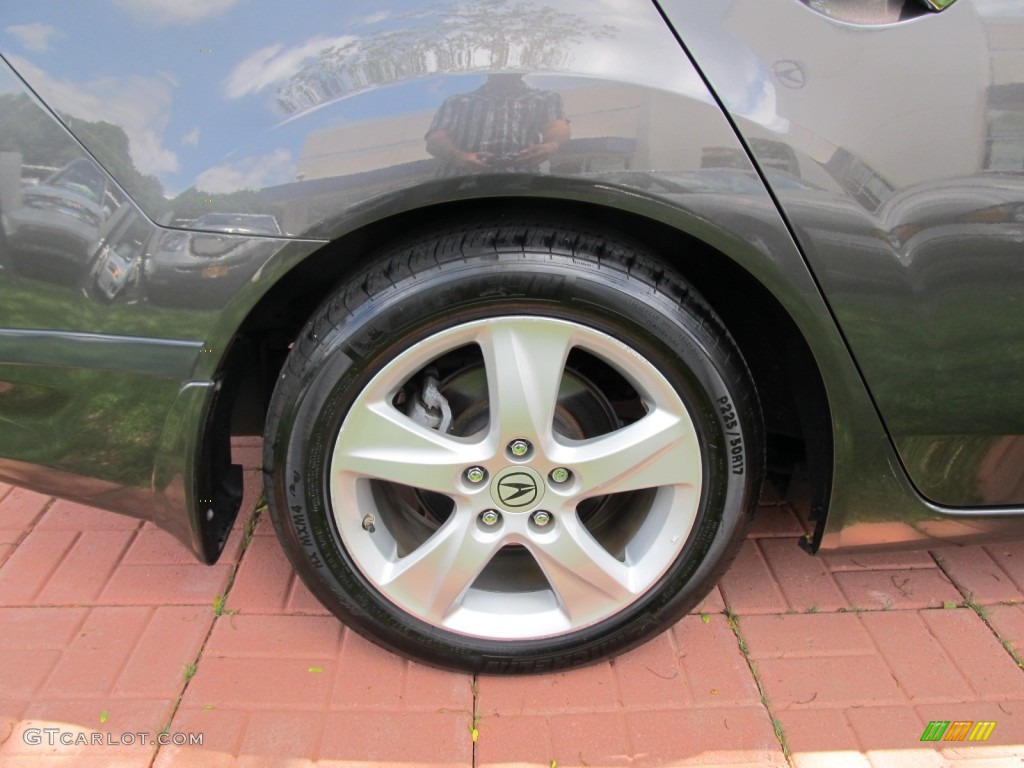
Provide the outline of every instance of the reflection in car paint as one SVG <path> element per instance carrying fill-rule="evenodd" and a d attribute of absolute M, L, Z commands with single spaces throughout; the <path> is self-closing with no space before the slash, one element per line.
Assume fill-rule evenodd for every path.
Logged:
<path fill-rule="evenodd" d="M 532 88 L 525 83 L 521 74 L 503 73 L 489 75 L 485 83 L 471 92 L 449 96 L 437 111 L 425 138 L 428 152 L 443 161 L 437 176 L 444 177 L 487 172 L 540 170 L 570 137 L 569 121 L 564 113 L 561 95 L 554 91 Z"/>
<path fill-rule="evenodd" d="M 621 272 L 592 295 L 559 293 L 560 313 L 600 305 L 590 321 L 631 339 L 622 318 L 656 333 L 676 323 L 711 335 L 693 348 L 735 349 L 763 395 L 768 463 L 779 478 L 805 462 L 812 484 L 808 549 L 976 538 L 1021 528 L 1023 411 L 1016 396 L 1024 359 L 1020 245 L 1024 239 L 1024 77 L 1020 9 L 990 0 L 956 4 L 936 14 L 907 2 L 736 0 L 714 3 L 537 0 L 339 5 L 315 0 L 285 14 L 267 0 L 185 13 L 172 3 L 147 15 L 118 2 L 101 15 L 85 5 L 12 4 L 1 12 L 0 119 L 0 477 L 159 521 L 207 561 L 216 560 L 237 510 L 238 484 L 227 435 L 264 429 L 271 447 L 294 426 L 295 450 L 268 468 L 268 494 L 284 524 L 302 477 L 279 477 L 281 465 L 345 433 L 341 410 L 316 414 L 317 434 L 290 415 L 307 406 L 306 372 L 335 394 L 356 379 L 361 355 L 378 343 L 382 369 L 443 326 L 453 271 L 423 260 L 410 243 L 430 244 L 490 278 L 491 242 L 509 274 L 520 247 L 531 268 L 487 284 L 495 296 L 516 296 L 548 277 L 575 287 Z M 643 420 L 664 376 L 683 361 L 688 344 L 638 341 L 620 357 L 584 322 L 578 331 L 593 347 L 565 369 L 575 396 L 559 399 L 559 447 L 568 451 Z M 442 401 L 462 395 L 460 432 L 428 435 L 461 451 L 483 427 L 496 373 L 472 357 L 476 335 L 403 378 L 382 378 L 390 395 L 353 392 L 354 401 L 416 417 L 407 439 L 445 423 Z M 398 510 L 413 509 L 413 526 L 390 539 L 388 514 L 363 515 L 387 495 L 371 472 L 354 483 L 353 541 L 369 553 L 420 546 L 421 511 L 439 525 L 477 466 L 453 469 L 450 488 L 393 490 Z M 616 529 L 607 554 L 626 567 L 668 495 L 687 493 L 669 482 L 615 502 L 645 510 L 636 530 Z M 709 392 L 700 434 L 735 429 L 738 408 L 759 425 L 753 397 Z M 738 464 L 747 504 L 753 504 L 760 442 L 754 429 L 725 436 Z M 385 314 L 406 271 L 435 286 L 410 313 Z M 529 328 L 542 321 L 557 335 L 540 302 L 531 321 L 505 324 L 526 348 L 542 347 Z M 530 516 L 546 532 L 585 509 L 583 505 Z M 312 319 L 350 336 L 345 349 L 331 348 Z M 659 285 L 681 298 L 684 321 L 664 308 Z M 300 547 L 291 553 L 300 569 L 325 565 Z M 349 456 L 357 464 L 371 447 L 357 434 Z M 31 40 L 16 31 L 30 24 L 54 31 Z M 503 515 L 491 510 L 479 531 L 496 531 Z M 532 230 L 553 250 L 526 252 Z M 523 527 L 512 542 L 519 557 L 533 530 Z M 552 609 L 574 605 L 551 584 Z M 656 364 L 636 381 L 633 356 Z M 714 456 L 725 440 L 700 442 L 701 455 Z M 541 562 L 526 584 L 552 576 Z M 323 502 L 315 489 L 299 512 Z"/>

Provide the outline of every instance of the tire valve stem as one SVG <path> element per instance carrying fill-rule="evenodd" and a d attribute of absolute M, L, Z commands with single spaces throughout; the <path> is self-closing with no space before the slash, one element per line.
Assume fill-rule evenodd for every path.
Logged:
<path fill-rule="evenodd" d="M 362 528 L 366 531 L 371 534 L 375 532 L 375 517 L 371 514 L 367 514 L 362 520 Z"/>

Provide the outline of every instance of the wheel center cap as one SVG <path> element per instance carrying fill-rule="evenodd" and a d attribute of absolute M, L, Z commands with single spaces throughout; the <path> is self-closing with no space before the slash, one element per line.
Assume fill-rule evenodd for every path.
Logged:
<path fill-rule="evenodd" d="M 498 473 L 492 481 L 490 489 L 492 500 L 503 509 L 509 512 L 525 512 L 536 506 L 544 496 L 545 486 L 542 478 L 538 473 L 526 467 L 509 467 Z"/>

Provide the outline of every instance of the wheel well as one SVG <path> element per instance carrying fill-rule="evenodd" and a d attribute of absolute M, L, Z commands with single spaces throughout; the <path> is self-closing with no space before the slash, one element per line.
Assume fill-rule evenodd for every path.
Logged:
<path fill-rule="evenodd" d="M 616 231 L 658 256 L 687 279 L 717 312 L 737 343 L 749 367 L 762 403 L 767 439 L 767 465 L 769 476 L 784 494 L 795 474 L 806 468 L 811 500 L 809 517 L 818 523 L 810 548 L 815 549 L 824 525 L 824 513 L 831 486 L 832 464 L 831 420 L 821 375 L 807 342 L 784 308 L 762 284 L 731 259 L 701 241 L 664 223 L 636 214 L 592 204 L 555 200 L 492 199 L 445 204 L 418 209 L 367 225 L 323 247 L 277 282 L 251 311 L 236 335 L 235 346 L 243 350 L 224 371 L 226 383 L 238 389 L 232 407 L 232 434 L 261 434 L 272 389 L 291 344 L 309 317 L 340 282 L 372 261 L 401 232 L 404 236 L 458 220 L 483 217 L 499 220 L 528 214 L 573 221 L 577 225 Z"/>

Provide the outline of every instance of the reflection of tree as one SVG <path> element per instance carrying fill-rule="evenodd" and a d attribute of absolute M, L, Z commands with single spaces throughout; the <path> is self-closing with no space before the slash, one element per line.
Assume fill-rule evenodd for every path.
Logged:
<path fill-rule="evenodd" d="M 577 15 L 549 8 L 540 8 L 527 0 L 483 0 L 445 11 L 443 25 L 425 24 L 409 16 L 411 26 L 349 40 L 344 43 L 326 47 L 315 60 L 302 67 L 278 92 L 277 101 L 281 110 L 287 113 L 295 112 L 377 85 L 444 72 L 463 72 L 513 69 L 533 71 L 565 69 L 571 64 L 573 45 L 582 41 L 606 39 L 615 33 L 613 26 L 593 26 Z"/>
<path fill-rule="evenodd" d="M 23 94 L 2 94 L 0 98 L 0 151 L 11 151 L 20 153 L 26 165 L 43 165 L 53 168 L 61 167 L 81 155 L 81 150 L 76 147 L 56 124 L 42 113 L 39 107 Z"/>
<path fill-rule="evenodd" d="M 268 208 L 267 204 L 259 200 L 258 191 L 246 190 L 225 194 L 216 194 L 216 207 L 212 207 L 210 201 L 213 197 L 210 192 L 205 192 L 193 186 L 183 191 L 169 203 L 174 213 L 174 220 L 169 222 L 172 226 L 183 221 L 193 220 L 214 210 L 219 211 L 229 211 L 233 213 L 266 213 Z"/>
<path fill-rule="evenodd" d="M 166 210 L 167 203 L 164 197 L 162 184 L 155 176 L 143 174 L 136 169 L 129 153 L 129 140 L 122 127 L 105 122 L 91 122 L 74 118 L 66 117 L 69 128 L 106 166 L 106 170 L 126 188 L 132 190 L 136 202 L 152 214 L 157 215 Z"/>
<path fill-rule="evenodd" d="M 105 122 L 91 122 L 67 116 L 62 116 L 70 130 L 102 160 L 108 172 L 126 188 L 133 190 L 135 199 L 147 212 L 158 217 L 171 208 L 177 220 L 194 219 L 210 211 L 210 194 L 190 187 L 170 202 L 165 198 L 161 183 L 155 176 L 143 175 L 135 167 L 129 154 L 129 139 L 121 127 Z M 0 152 L 13 151 L 21 155 L 23 165 L 51 169 L 60 168 L 83 156 L 83 152 L 54 120 L 24 94 L 0 94 Z M 264 212 L 266 205 L 259 205 L 254 191 L 243 191 L 225 195 L 217 195 L 218 208 L 237 212 Z"/>
<path fill-rule="evenodd" d="M 58 168 L 83 155 L 82 151 L 66 134 L 59 125 L 25 94 L 1 94 L 0 99 L 0 151 L 12 151 L 20 153 L 24 164 Z M 63 119 L 69 128 L 84 144 L 93 148 L 106 165 L 108 171 L 126 187 L 135 191 L 137 201 L 149 210 L 159 212 L 164 210 L 167 204 L 159 180 L 153 176 L 144 175 L 136 169 L 130 157 L 128 137 L 121 127 L 105 122 L 92 122 L 64 115 Z"/>

